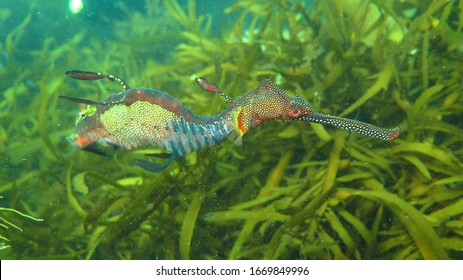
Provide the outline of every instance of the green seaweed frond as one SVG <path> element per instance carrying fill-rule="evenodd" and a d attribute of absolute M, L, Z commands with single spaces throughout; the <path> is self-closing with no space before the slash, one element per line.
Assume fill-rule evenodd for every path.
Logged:
<path fill-rule="evenodd" d="M 22 217 L 28 219 L 39 222 L 43 222 L 43 219 L 33 217 L 15 209 L 6 207 L 0 207 L 0 227 L 4 229 L 5 230 L 15 229 L 23 233 L 23 229 L 19 226 L 6 217 L 6 213 L 8 212 L 13 213 Z M 0 239 L 3 240 L 0 244 L 0 251 L 11 247 L 8 243 L 10 240 L 2 233 L 0 233 Z M 1 195 L 0 198 L 4 198 Z"/>
<path fill-rule="evenodd" d="M 367 0 L 291 1 L 239 0 L 229 4 L 217 18 L 218 11 L 204 14 L 201 1 L 145 0 L 145 9 L 137 11 L 121 3 L 122 17 L 110 21 L 115 31 L 103 40 L 95 26 L 81 24 L 69 39 L 49 35 L 37 49 L 22 52 L 23 29 L 31 28 L 34 7 L 0 40 L 0 92 L 0 167 L 0 194 L 8 198 L 8 207 L 0 208 L 0 227 L 5 233 L 0 236 L 1 258 L 46 259 L 463 259 L 463 138 L 462 55 L 463 1 L 385 1 Z M 316 124 L 267 122 L 245 136 L 243 147 L 226 142 L 219 146 L 194 152 L 175 161 L 162 173 L 150 174 L 134 166 L 133 159 L 142 153 L 117 151 L 109 159 L 74 149 L 62 138 L 73 133 L 78 106 L 60 101 L 59 94 L 99 100 L 121 89 L 105 80 L 83 82 L 67 79 L 64 70 L 77 69 L 117 74 L 134 87 L 156 88 L 169 93 L 197 114 L 214 115 L 227 106 L 216 95 L 205 93 L 196 86 L 193 78 L 203 76 L 234 98 L 254 89 L 263 78 L 270 78 L 290 95 L 299 95 L 310 102 L 317 111 L 353 118 L 387 127 L 402 126 L 402 134 L 393 142 L 383 142 L 354 134 L 349 134 Z M 0 10 L 0 26 L 4 24 L 11 15 L 11 10 Z M 223 17 L 227 23 L 219 26 Z M 18 63 L 28 57 L 28 63 Z"/>

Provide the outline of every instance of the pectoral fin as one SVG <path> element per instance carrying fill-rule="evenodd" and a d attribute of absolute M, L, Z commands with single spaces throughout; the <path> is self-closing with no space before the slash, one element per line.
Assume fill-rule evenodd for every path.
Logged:
<path fill-rule="evenodd" d="M 243 141 L 242 134 L 235 130 L 231 133 L 230 137 L 235 145 L 242 145 Z"/>
<path fill-rule="evenodd" d="M 108 149 L 104 149 L 101 145 L 96 143 L 93 143 L 84 148 L 82 150 L 90 152 L 103 156 L 110 156 L 110 155 L 107 150 Z M 116 149 L 116 147 L 111 147 L 112 150 Z"/>
<path fill-rule="evenodd" d="M 101 104 L 100 102 L 87 99 L 73 97 L 63 96 L 59 96 L 59 98 L 64 99 L 70 102 L 81 104 L 93 105 L 97 105 Z"/>
<path fill-rule="evenodd" d="M 168 159 L 172 157 L 172 153 L 148 153 L 150 154 L 145 154 L 145 156 L 155 157 L 157 158 Z"/>
<path fill-rule="evenodd" d="M 135 164 L 146 170 L 150 172 L 157 173 L 163 171 L 177 156 L 172 154 L 167 161 L 162 164 L 158 164 L 150 161 L 139 159 L 134 160 Z"/>

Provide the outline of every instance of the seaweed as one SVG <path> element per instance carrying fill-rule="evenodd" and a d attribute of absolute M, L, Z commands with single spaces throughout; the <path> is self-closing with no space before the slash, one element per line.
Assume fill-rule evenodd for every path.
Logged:
<path fill-rule="evenodd" d="M 17 225 L 6 217 L 8 215 L 5 213 L 13 213 L 20 216 L 34 221 L 38 221 L 39 222 L 44 220 L 22 213 L 22 212 L 12 208 L 0 207 L 0 213 L 2 214 L 0 217 L 0 227 L 4 230 L 16 229 L 17 230 L 21 232 L 24 230 L 21 227 Z M 11 241 L 2 233 L 0 233 L 0 251 L 3 250 L 7 249 L 11 247 L 7 242 Z M 4 199 L 1 195 L 0 198 Z"/>
<path fill-rule="evenodd" d="M 461 11 L 462 1 L 375 1 L 371 0 L 327 1 L 234 1 L 218 15 L 216 10 L 204 15 L 200 1 L 146 0 L 144 12 L 133 11 L 128 5 L 121 8 L 127 16 L 114 22 L 114 35 L 105 40 L 83 23 L 64 44 L 57 38 L 44 38 L 42 48 L 27 52 L 29 63 L 17 63 L 24 33 L 34 20 L 34 5 L 18 25 L 7 32 L 0 43 L 0 80 L 0 154 L 0 194 L 3 198 L 2 225 L 22 230 L 7 230 L 0 238 L 9 240 L 0 252 L 2 259 L 463 259 L 463 201 L 463 109 L 461 64 L 463 15 Z M 59 94 L 98 100 L 119 89 L 105 81 L 82 83 L 66 79 L 64 70 L 77 68 L 117 74 L 131 85 L 156 88 L 170 93 L 198 114 L 211 115 L 220 112 L 226 105 L 214 95 L 205 93 L 195 87 L 194 77 L 205 76 L 235 99 L 254 87 L 264 78 L 270 78 L 289 94 L 303 96 L 320 112 L 351 117 L 385 126 L 401 125 L 403 133 L 395 142 L 388 143 L 312 124 L 267 122 L 245 137 L 243 146 L 235 146 L 229 141 L 220 146 L 198 151 L 178 159 L 160 174 L 147 173 L 131 165 L 134 154 L 130 152 L 115 152 L 113 157 L 105 158 L 73 149 L 62 137 L 71 133 L 79 107 L 59 101 Z M 218 26 L 218 17 L 231 23 Z M 7 16 L 12 10 L 1 9 L 0 13 Z"/>

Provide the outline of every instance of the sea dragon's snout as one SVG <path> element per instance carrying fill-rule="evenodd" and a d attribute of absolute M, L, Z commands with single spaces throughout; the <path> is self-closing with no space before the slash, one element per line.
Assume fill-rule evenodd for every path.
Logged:
<path fill-rule="evenodd" d="M 398 126 L 394 128 L 386 128 L 380 127 L 367 123 L 355 120 L 324 114 L 318 113 L 307 115 L 303 115 L 294 119 L 298 120 L 327 125 L 358 133 L 372 137 L 378 138 L 383 140 L 392 141 L 396 139 L 401 132 L 401 128 Z"/>
<path fill-rule="evenodd" d="M 298 120 L 326 125 L 354 132 L 388 141 L 392 141 L 396 139 L 401 132 L 401 128 L 398 126 L 394 128 L 384 128 L 367 123 L 351 119 L 315 112 L 311 106 L 299 96 L 295 96 L 291 102 L 289 114 L 292 120 Z"/>

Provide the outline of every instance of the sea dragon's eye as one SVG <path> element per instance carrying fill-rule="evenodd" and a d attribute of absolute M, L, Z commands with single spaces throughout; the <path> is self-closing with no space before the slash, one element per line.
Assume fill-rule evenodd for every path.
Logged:
<path fill-rule="evenodd" d="M 304 100 L 299 96 L 297 94 L 291 101 L 290 105 L 290 109 L 288 113 L 289 116 L 294 119 L 308 114 L 313 111 L 312 107 Z"/>
<path fill-rule="evenodd" d="M 300 109 L 296 108 L 295 109 L 291 109 L 289 112 L 289 116 L 292 118 L 296 118 L 300 116 L 302 112 Z"/>

